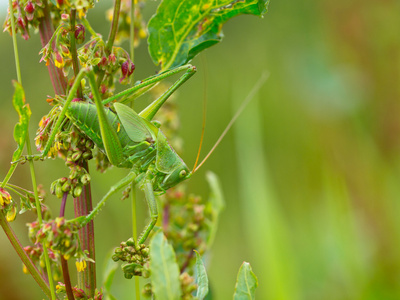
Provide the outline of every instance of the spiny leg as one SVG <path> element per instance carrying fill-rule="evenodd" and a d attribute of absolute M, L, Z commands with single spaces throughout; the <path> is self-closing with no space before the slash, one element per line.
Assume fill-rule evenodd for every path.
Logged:
<path fill-rule="evenodd" d="M 142 117 L 150 121 L 152 120 L 154 116 L 169 97 L 183 84 L 190 78 L 194 75 L 196 71 L 197 71 L 195 66 L 193 66 L 189 65 L 186 72 L 164 93 L 157 99 L 154 101 L 142 111 L 138 114 Z"/>
<path fill-rule="evenodd" d="M 135 172 L 131 171 L 128 175 L 119 181 L 119 182 L 112 186 L 105 196 L 101 199 L 93 210 L 86 216 L 79 217 L 72 220 L 71 221 L 71 222 L 78 221 L 82 227 L 84 226 L 92 220 L 102 208 L 105 204 L 108 199 L 114 194 L 120 190 L 125 186 L 131 183 L 135 180 L 136 176 Z"/>
<path fill-rule="evenodd" d="M 182 71 L 186 70 L 186 73 L 181 77 L 186 77 L 188 72 L 192 74 L 189 77 L 195 73 L 196 69 L 193 65 L 187 64 L 164 72 L 150 77 L 142 81 L 134 86 L 123 91 L 106 99 L 102 101 L 103 105 L 107 104 L 122 97 L 131 95 L 143 88 L 150 86 L 164 79 L 174 75 Z M 130 101 L 121 100 L 120 103 L 124 103 Z M 185 81 L 188 79 L 184 80 Z"/>
<path fill-rule="evenodd" d="M 147 203 L 149 207 L 151 220 L 150 222 L 139 237 L 138 245 L 143 244 L 146 240 L 151 231 L 154 227 L 157 221 L 158 217 L 158 213 L 157 204 L 154 193 L 152 184 L 150 180 L 146 180 L 143 185 L 142 188 L 145 194 L 145 196 Z"/>

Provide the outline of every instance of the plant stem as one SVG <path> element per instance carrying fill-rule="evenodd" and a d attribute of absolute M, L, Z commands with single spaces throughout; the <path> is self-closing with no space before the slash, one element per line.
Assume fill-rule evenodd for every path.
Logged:
<path fill-rule="evenodd" d="M 75 9 L 71 9 L 70 18 L 70 34 L 69 32 L 70 38 L 70 51 L 72 59 L 72 64 L 75 77 L 78 75 L 79 71 L 79 64 L 77 55 L 76 42 L 75 35 L 76 15 L 76 11 Z M 83 98 L 82 92 L 82 88 L 83 87 L 79 86 L 77 93 L 78 98 Z"/>
<path fill-rule="evenodd" d="M 12 7 L 12 0 L 9 0 L 9 6 L 11 22 L 12 32 L 12 36 L 14 53 L 15 63 L 16 67 L 17 79 L 20 84 L 22 84 L 22 83 L 19 59 L 18 49 L 16 37 L 15 24 L 15 20 Z M 6 176 L 1 185 L 1 187 L 3 187 L 7 184 L 13 173 L 16 168 L 17 164 L 13 165 L 12 164 Z"/>
<path fill-rule="evenodd" d="M 107 56 L 111 54 L 116 35 L 118 28 L 120 10 L 121 4 L 121 0 L 115 0 L 114 4 L 114 8 L 112 22 L 109 34 L 108 40 L 105 47 L 105 52 Z M 102 71 L 98 74 L 97 82 L 97 86 L 100 87 L 105 74 L 105 73 L 106 72 Z"/>
<path fill-rule="evenodd" d="M 131 194 L 132 214 L 132 236 L 136 246 L 137 244 L 137 233 L 136 204 L 136 184 L 132 182 L 131 187 Z M 136 300 L 140 300 L 140 284 L 139 277 L 135 275 L 135 288 Z"/>
<path fill-rule="evenodd" d="M 16 37 L 15 24 L 15 20 L 13 11 L 12 0 L 9 0 L 9 6 L 11 22 L 12 32 L 12 36 L 14 52 L 15 63 L 16 65 L 17 79 L 20 84 L 22 84 L 21 79 L 21 75 L 19 59 L 17 43 Z"/>
<path fill-rule="evenodd" d="M 41 0 L 44 5 L 43 12 L 44 13 L 43 17 L 38 20 L 40 20 L 39 29 L 41 40 L 42 48 L 48 43 L 52 36 L 54 31 L 49 9 L 48 6 L 47 0 Z M 61 69 L 59 69 L 51 62 L 47 65 L 49 74 L 55 93 L 61 95 L 65 94 L 67 86 L 67 81 Z"/>
<path fill-rule="evenodd" d="M 113 16 L 112 23 L 109 35 L 108 40 L 106 44 L 105 50 L 108 55 L 110 54 L 113 46 L 116 35 L 118 29 L 119 17 L 121 4 L 121 0 L 115 0 Z"/>
<path fill-rule="evenodd" d="M 51 297 L 51 293 L 48 284 L 42 276 L 30 258 L 24 250 L 21 244 L 7 221 L 3 212 L 1 210 L 0 215 L 0 224 L 3 230 L 6 234 L 12 245 L 25 266 L 28 270 L 34 279 L 49 299 Z"/>
<path fill-rule="evenodd" d="M 35 199 L 35 203 L 38 219 L 39 226 L 42 226 L 43 221 L 42 220 L 42 216 L 41 205 L 38 194 L 37 185 L 34 167 L 34 162 L 33 160 L 29 160 L 29 164 L 32 182 Z M 43 250 L 43 254 L 45 259 L 45 263 L 47 272 L 51 295 L 51 299 L 55 300 L 56 298 L 54 286 L 53 276 L 52 275 L 50 261 L 47 248 L 45 244 L 44 243 L 42 244 Z M 31 145 L 30 143 L 29 134 L 29 130 L 27 130 L 26 145 L 28 155 L 32 155 Z"/>
<path fill-rule="evenodd" d="M 60 255 L 61 259 L 61 263 L 64 281 L 66 292 L 68 299 L 69 300 L 74 300 L 74 297 L 71 285 L 68 264 L 67 260 L 62 256 L 64 255 Z M 68 195 L 68 192 L 65 192 L 63 195 L 62 201 L 60 209 L 60 213 L 59 215 L 60 217 L 64 217 L 65 213 L 65 209 Z"/>
<path fill-rule="evenodd" d="M 12 34 L 17 75 L 18 82 L 22 85 L 22 79 L 20 69 L 19 57 L 17 43 L 16 39 L 15 22 L 12 4 L 12 0 L 9 0 L 10 16 L 11 18 Z M 15 249 L 20 256 L 23 261 L 25 260 L 26 254 L 16 237 L 9 227 L 8 222 L 4 218 L 4 214 L 1 214 L 1 224 L 4 230 L 9 238 Z M 33 161 L 29 162 L 32 181 L 33 188 L 35 199 L 39 225 L 41 226 L 42 222 L 41 208 L 41 204 L 39 200 Z M 50 262 L 46 246 L 43 243 L 43 256 L 44 254 L 48 278 L 50 287 L 50 291 L 51 299 L 56 300 L 53 278 L 52 276 Z M 29 132 L 27 129 L 26 136 L 26 144 L 28 155 L 32 154 L 29 136 Z M 5 179 L 1 185 L 5 185 L 11 176 L 15 169 L 16 165 L 15 167 L 11 167 Z M 38 272 L 30 259 L 25 264 L 28 269 L 34 269 Z M 35 270 L 30 270 L 31 274 L 35 277 Z M 41 283 L 35 278 L 35 279 L 41 286 Z M 48 288 L 46 284 L 46 289 L 45 294 Z M 42 278 L 39 274 L 39 278 L 42 279 Z"/>
<path fill-rule="evenodd" d="M 84 290 L 86 294 L 89 298 L 94 297 L 94 293 L 96 288 L 96 269 L 95 263 L 88 262 L 88 267 L 82 272 L 78 272 L 78 287 Z M 83 187 L 82 193 L 80 197 L 74 199 L 75 217 L 84 216 L 89 214 L 93 209 L 92 203 L 90 183 Z M 83 227 L 79 230 L 79 234 L 80 242 L 82 246 L 82 250 L 86 250 L 90 253 L 88 255 L 94 262 L 95 260 L 94 227 L 93 219 L 87 225 Z M 82 166 L 89 173 L 88 165 L 86 161 Z"/>
<path fill-rule="evenodd" d="M 135 32 L 134 28 L 135 22 L 135 4 L 136 0 L 131 0 L 131 6 L 130 17 L 131 21 L 130 26 L 130 58 L 132 62 L 133 64 L 134 62 L 134 48 Z M 133 81 L 133 75 L 135 74 L 132 74 L 132 83 Z"/>

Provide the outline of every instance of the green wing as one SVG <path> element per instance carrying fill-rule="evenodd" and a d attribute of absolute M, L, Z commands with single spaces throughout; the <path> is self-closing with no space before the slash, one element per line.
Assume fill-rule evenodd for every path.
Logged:
<path fill-rule="evenodd" d="M 180 164 L 181 160 L 179 156 L 176 153 L 171 147 L 168 142 L 165 136 L 160 129 L 157 136 L 157 151 L 156 166 L 159 171 L 168 174 L 170 173 Z"/>
<path fill-rule="evenodd" d="M 114 103 L 114 107 L 121 122 L 127 134 L 132 141 L 136 142 L 140 142 L 149 139 L 153 139 L 152 130 L 148 125 L 152 123 L 147 124 L 134 110 L 127 106 L 123 104 L 119 103 Z"/>

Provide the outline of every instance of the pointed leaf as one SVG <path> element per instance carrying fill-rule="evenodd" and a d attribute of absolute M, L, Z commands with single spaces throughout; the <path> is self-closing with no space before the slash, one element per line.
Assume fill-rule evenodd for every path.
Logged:
<path fill-rule="evenodd" d="M 137 115 L 137 113 L 129 107 L 123 104 L 119 103 L 114 103 L 114 107 L 121 122 L 126 132 L 131 140 L 135 142 L 140 142 L 152 138 L 152 136 L 147 125 L 143 122 L 141 117 Z"/>
<path fill-rule="evenodd" d="M 210 248 L 214 240 L 218 225 L 219 216 L 221 212 L 225 206 L 224 198 L 220 182 L 218 176 L 214 173 L 209 170 L 206 174 L 206 178 L 208 182 L 210 189 L 210 193 L 208 202 L 211 206 L 210 208 L 212 216 L 212 222 L 211 227 L 210 234 L 207 241 L 207 248 Z"/>
<path fill-rule="evenodd" d="M 181 290 L 179 276 L 179 269 L 173 248 L 168 243 L 161 230 L 153 236 L 153 238 L 150 244 L 150 264 L 151 278 L 154 295 L 157 300 L 173 300 L 180 299 L 181 295 Z"/>
<path fill-rule="evenodd" d="M 209 47 L 221 41 L 222 37 L 222 25 L 231 18 L 241 14 L 250 14 L 261 16 L 267 11 L 269 0 L 186 0 L 163 0 L 160 4 L 155 15 L 151 19 L 148 24 L 149 36 L 149 52 L 153 60 L 156 65 L 161 64 L 162 70 L 165 70 L 185 64 L 187 62 L 200 52 Z"/>
<path fill-rule="evenodd" d="M 17 142 L 18 146 L 14 153 L 12 157 L 12 161 L 18 160 L 22 153 L 25 144 L 31 112 L 28 104 L 25 104 L 25 95 L 22 85 L 16 81 L 13 81 L 13 83 L 15 90 L 12 101 L 13 105 L 19 116 L 19 122 L 15 125 L 14 132 L 14 140 Z"/>
<path fill-rule="evenodd" d="M 243 262 L 239 270 L 236 283 L 234 296 L 234 300 L 251 300 L 255 299 L 255 290 L 258 286 L 258 282 L 257 278 L 253 272 L 249 263 Z"/>
<path fill-rule="evenodd" d="M 198 285 L 196 297 L 201 300 L 205 298 L 207 296 L 209 288 L 208 285 L 208 279 L 205 267 L 201 258 L 200 254 L 195 250 L 194 250 L 196 254 L 196 263 L 195 267 L 196 271 L 196 277 L 197 285 Z"/>

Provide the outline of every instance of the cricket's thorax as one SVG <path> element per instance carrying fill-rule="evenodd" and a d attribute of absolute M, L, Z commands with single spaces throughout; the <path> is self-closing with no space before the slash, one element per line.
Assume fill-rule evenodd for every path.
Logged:
<path fill-rule="evenodd" d="M 151 177 L 154 187 L 154 191 L 162 192 L 175 185 L 186 178 L 186 174 L 190 172 L 182 160 L 168 143 L 165 135 L 151 124 L 145 125 L 151 128 L 152 136 L 141 141 L 133 141 L 135 136 L 129 137 L 117 114 L 106 108 L 106 116 L 113 130 L 117 133 L 117 137 L 121 145 L 123 161 L 116 167 L 133 169 L 138 176 L 141 174 Z M 101 151 L 107 155 L 104 143 L 101 135 L 100 126 L 97 110 L 94 104 L 83 102 L 75 102 L 70 105 L 67 113 L 67 117 L 86 135 L 90 138 Z"/>

